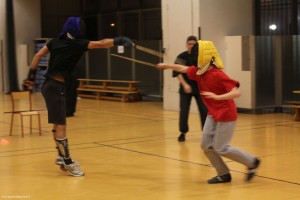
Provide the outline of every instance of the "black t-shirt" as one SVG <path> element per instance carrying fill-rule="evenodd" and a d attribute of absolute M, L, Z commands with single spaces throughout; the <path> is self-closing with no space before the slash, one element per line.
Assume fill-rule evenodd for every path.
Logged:
<path fill-rule="evenodd" d="M 186 51 L 178 55 L 175 62 L 177 64 L 179 64 L 187 66 L 193 66 L 192 58 L 191 54 L 190 54 Z M 197 82 L 193 80 L 191 80 L 187 77 L 186 73 L 181 73 L 174 71 L 173 72 L 173 77 L 177 77 L 180 74 L 182 74 L 183 77 L 187 83 L 191 86 L 192 90 L 192 94 L 199 94 L 199 88 L 198 90 Z M 179 93 L 185 93 L 185 92 L 182 85 L 180 83 Z"/>
<path fill-rule="evenodd" d="M 50 77 L 54 77 L 52 76 L 58 75 L 62 76 L 66 78 L 67 77 L 73 72 L 74 68 L 78 61 L 81 57 L 88 49 L 89 40 L 83 39 L 73 39 L 75 40 L 67 39 L 59 39 L 55 38 L 57 39 L 53 39 L 47 43 L 47 46 L 50 52 L 50 57 L 49 64 L 47 72 L 45 76 Z"/>

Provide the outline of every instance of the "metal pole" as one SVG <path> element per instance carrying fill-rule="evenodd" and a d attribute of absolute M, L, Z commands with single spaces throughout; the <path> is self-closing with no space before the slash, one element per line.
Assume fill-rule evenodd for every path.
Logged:
<path fill-rule="evenodd" d="M 136 80 L 136 67 L 135 62 L 132 62 L 132 80 Z M 135 59 L 135 50 L 136 49 L 132 48 L 132 58 Z"/>
<path fill-rule="evenodd" d="M 159 70 L 160 81 L 159 86 L 159 93 L 161 94 L 159 94 L 162 99 L 163 99 L 163 84 L 164 86 L 163 81 L 164 81 L 163 74 L 163 70 Z M 162 52 L 163 52 L 162 44 L 162 40 L 159 40 L 159 51 Z M 161 57 L 159 57 L 159 62 L 162 62 L 163 60 L 163 58 Z"/>
<path fill-rule="evenodd" d="M 89 52 L 86 52 L 85 55 L 85 59 L 86 57 L 85 61 L 86 73 L 86 77 L 88 80 L 90 76 L 90 72 L 89 59 Z"/>
<path fill-rule="evenodd" d="M 5 89 L 4 85 L 5 87 L 4 72 L 4 64 L 3 57 L 4 59 L 3 52 L 3 40 L 1 40 L 0 43 L 0 58 L 1 62 L 0 66 L 1 70 L 1 76 L 2 84 L 1 82 L 2 86 L 1 90 L 3 93 Z"/>
<path fill-rule="evenodd" d="M 107 52 L 107 79 L 109 79 L 110 81 L 111 77 L 111 68 L 112 70 L 111 62 L 111 58 L 110 53 L 111 51 L 108 47 Z"/>

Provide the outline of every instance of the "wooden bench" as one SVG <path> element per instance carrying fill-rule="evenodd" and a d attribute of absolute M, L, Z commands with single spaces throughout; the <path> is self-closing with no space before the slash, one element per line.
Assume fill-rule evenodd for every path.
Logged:
<path fill-rule="evenodd" d="M 78 79 L 79 81 L 79 87 L 77 90 L 79 98 L 80 97 L 90 98 L 110 100 L 115 100 L 124 102 L 141 100 L 140 91 L 137 90 L 136 84 L 140 82 L 141 81 L 136 81 L 114 80 L 109 80 L 87 79 Z"/>
<path fill-rule="evenodd" d="M 287 107 L 294 109 L 294 113 L 293 117 L 295 121 L 300 121 L 300 101 L 285 101 L 285 102 L 287 105 Z"/>

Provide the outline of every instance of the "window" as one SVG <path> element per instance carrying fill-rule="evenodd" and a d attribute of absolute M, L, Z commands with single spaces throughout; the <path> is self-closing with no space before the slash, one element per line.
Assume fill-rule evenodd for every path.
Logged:
<path fill-rule="evenodd" d="M 299 16 L 300 18 L 300 12 L 297 11 L 300 9 L 300 0 L 256 0 L 255 3 L 256 30 L 256 35 L 295 35 L 300 33 L 298 24 L 300 23 Z"/>

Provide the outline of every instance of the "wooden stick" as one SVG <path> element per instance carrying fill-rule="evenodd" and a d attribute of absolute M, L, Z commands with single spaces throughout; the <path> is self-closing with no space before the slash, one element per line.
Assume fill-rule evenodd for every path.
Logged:
<path fill-rule="evenodd" d="M 135 45 L 135 48 L 141 51 L 143 51 L 150 54 L 157 56 L 161 58 L 163 58 L 163 53 L 160 52 L 155 50 L 144 47 L 139 45 Z"/>
<path fill-rule="evenodd" d="M 110 55 L 124 59 L 134 62 L 146 65 L 152 67 L 156 68 L 156 65 L 152 63 L 147 62 L 138 60 L 131 58 L 118 55 L 114 54 L 110 54 Z"/>

